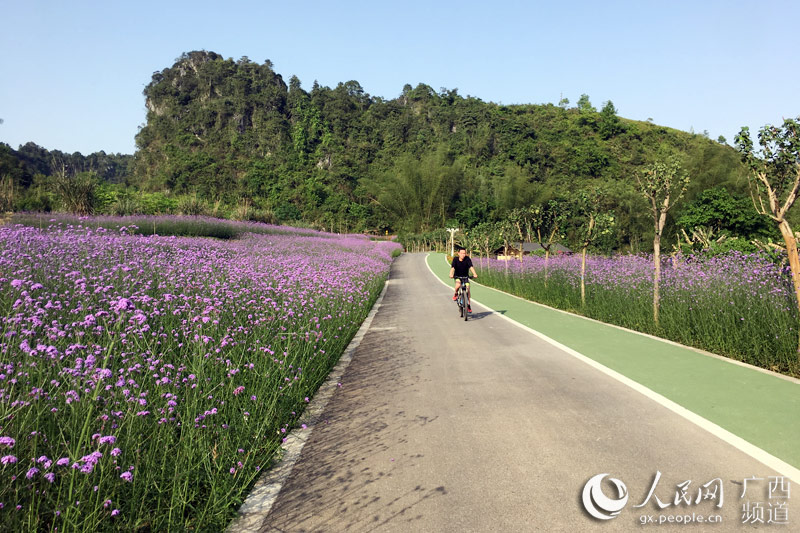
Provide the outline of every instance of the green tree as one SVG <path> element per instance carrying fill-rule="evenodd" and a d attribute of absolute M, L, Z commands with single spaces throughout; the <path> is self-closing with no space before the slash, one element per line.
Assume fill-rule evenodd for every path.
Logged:
<path fill-rule="evenodd" d="M 623 132 L 624 129 L 620 120 L 617 114 L 617 110 L 613 104 L 609 99 L 603 107 L 600 113 L 600 117 L 598 123 L 598 134 L 604 139 L 609 139 Z"/>
<path fill-rule="evenodd" d="M 493 176 L 491 185 L 494 195 L 494 203 L 501 213 L 506 213 L 517 207 L 524 207 L 533 203 L 537 200 L 537 193 L 538 183 L 532 182 L 530 173 L 518 165 L 514 163 L 509 162 L 500 170 L 498 175 Z"/>
<path fill-rule="evenodd" d="M 0 143 L 0 212 L 9 211 L 13 210 L 17 202 L 20 191 L 26 185 L 24 182 L 25 173 L 19 160 L 15 155 L 12 149 L 4 143 Z"/>
<path fill-rule="evenodd" d="M 548 276 L 548 270 L 550 251 L 553 245 L 558 241 L 566 223 L 570 216 L 570 207 L 567 201 L 561 198 L 556 199 L 551 199 L 542 205 L 532 206 L 528 209 L 528 214 L 531 228 L 536 239 L 545 252 L 545 285 L 547 284 Z"/>
<path fill-rule="evenodd" d="M 616 223 L 614 214 L 606 208 L 609 203 L 608 192 L 604 189 L 594 187 L 589 189 L 585 189 L 575 192 L 571 200 L 572 206 L 571 210 L 572 214 L 569 221 L 576 233 L 576 239 L 581 249 L 581 304 L 585 307 L 585 288 L 586 256 L 588 247 L 594 243 L 599 237 L 606 236 L 613 232 Z"/>
<path fill-rule="evenodd" d="M 440 151 L 425 155 L 421 160 L 409 156 L 401 157 L 391 171 L 385 173 L 376 180 L 365 181 L 374 201 L 393 218 L 395 227 L 415 233 L 423 232 L 433 228 L 443 226 L 448 216 L 452 198 L 463 174 L 456 163 L 448 160 L 448 156 Z"/>
<path fill-rule="evenodd" d="M 502 219 L 496 223 L 495 229 L 498 240 L 502 243 L 505 268 L 505 274 L 508 275 L 509 251 L 509 244 L 514 238 L 516 230 L 507 219 Z"/>
<path fill-rule="evenodd" d="M 492 198 L 482 193 L 479 190 L 471 189 L 467 191 L 461 190 L 458 191 L 458 198 L 453 205 L 454 215 L 460 227 L 471 228 L 485 222 L 491 220 L 495 207 Z"/>
<path fill-rule="evenodd" d="M 483 268 L 482 258 L 485 257 L 488 259 L 493 251 L 498 247 L 503 244 L 498 229 L 497 223 L 485 222 L 478 225 L 471 230 L 477 243 L 477 247 L 481 253 L 479 256 L 479 267 Z"/>
<path fill-rule="evenodd" d="M 760 150 L 755 150 L 747 127 L 742 128 L 735 140 L 737 148 L 750 168 L 753 200 L 758 212 L 771 219 L 778 228 L 785 242 L 787 255 L 792 275 L 798 309 L 800 309 L 800 257 L 798 259 L 797 238 L 787 219 L 787 214 L 796 201 L 800 187 L 800 116 L 796 119 L 785 119 L 782 127 L 764 126 L 758 133 Z M 798 343 L 798 358 L 800 358 L 800 337 Z"/>
<path fill-rule="evenodd" d="M 589 96 L 586 94 L 582 94 L 579 99 L 577 103 L 577 107 L 580 111 L 585 112 L 597 112 L 596 108 L 592 106 Z"/>
<path fill-rule="evenodd" d="M 654 266 L 653 309 L 654 323 L 658 326 L 659 318 L 660 294 L 659 296 L 661 265 L 660 251 L 662 234 L 666 221 L 667 213 L 684 194 L 689 183 L 690 179 L 688 174 L 684 174 L 679 161 L 676 157 L 671 156 L 647 166 L 641 175 L 638 172 L 635 176 L 641 193 L 649 204 L 653 222 L 654 234 L 653 246 L 654 250 L 653 260 Z"/>
<path fill-rule="evenodd" d="M 725 187 L 719 186 L 704 191 L 690 203 L 684 207 L 677 221 L 677 225 L 687 231 L 697 227 L 706 227 L 713 228 L 716 233 L 724 232 L 749 239 L 767 237 L 773 235 L 766 218 L 760 215 L 754 208 L 750 199 L 734 197 Z"/>
<path fill-rule="evenodd" d="M 526 235 L 525 231 L 527 219 L 529 218 L 530 210 L 523 208 L 515 208 L 509 212 L 506 219 L 515 230 L 515 237 L 517 237 L 519 241 L 519 260 L 523 261 L 523 255 L 524 243 Z"/>
<path fill-rule="evenodd" d="M 65 165 L 51 177 L 54 190 L 62 205 L 68 212 L 83 216 L 94 214 L 97 203 L 97 194 L 98 182 L 96 174 L 90 172 L 70 173 Z"/>

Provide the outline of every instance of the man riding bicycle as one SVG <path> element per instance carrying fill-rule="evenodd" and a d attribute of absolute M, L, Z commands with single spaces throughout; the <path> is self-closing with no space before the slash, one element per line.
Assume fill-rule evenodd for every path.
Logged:
<path fill-rule="evenodd" d="M 461 278 L 468 278 L 471 272 L 473 278 L 477 278 L 477 274 L 470 258 L 466 256 L 466 249 L 460 248 L 458 252 L 457 256 L 453 258 L 449 275 L 451 279 L 455 277 L 455 293 L 453 297 L 453 301 L 457 300 L 458 291 L 461 286 Z M 469 299 L 470 297 L 469 284 L 467 282 L 467 293 Z M 467 312 L 472 313 L 471 306 L 468 306 Z"/>

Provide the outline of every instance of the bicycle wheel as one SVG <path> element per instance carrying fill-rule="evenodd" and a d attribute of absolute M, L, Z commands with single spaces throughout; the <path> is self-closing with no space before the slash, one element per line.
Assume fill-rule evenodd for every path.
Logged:
<path fill-rule="evenodd" d="M 463 294 L 462 299 L 463 317 L 466 322 L 468 319 L 468 308 L 469 302 L 466 290 L 462 291 Z"/>
<path fill-rule="evenodd" d="M 459 309 L 460 317 L 464 316 L 465 310 L 464 306 L 463 305 L 463 291 L 459 291 L 457 302 Z"/>

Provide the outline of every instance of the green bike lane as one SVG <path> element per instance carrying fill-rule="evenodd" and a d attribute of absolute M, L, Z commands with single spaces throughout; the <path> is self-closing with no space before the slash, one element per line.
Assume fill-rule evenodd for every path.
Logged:
<path fill-rule="evenodd" d="M 782 472 L 799 482 L 800 456 L 800 380 L 790 379 L 703 353 L 693 349 L 540 305 L 473 282 L 471 289 L 473 300 L 539 333 L 648 389 L 788 464 L 790 472 Z M 441 280 L 450 285 L 449 268 L 444 255 L 431 253 L 427 258 L 428 267 Z M 702 426 L 706 425 L 703 420 L 692 420 Z M 756 458 L 765 462 L 756 449 Z"/>

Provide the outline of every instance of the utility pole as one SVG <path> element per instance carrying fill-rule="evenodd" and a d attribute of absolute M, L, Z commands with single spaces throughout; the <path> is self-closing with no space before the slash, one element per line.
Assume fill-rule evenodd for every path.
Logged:
<path fill-rule="evenodd" d="M 450 234 L 451 253 L 451 257 L 455 255 L 454 252 L 454 233 L 460 230 L 457 228 L 447 228 L 447 230 Z"/>

